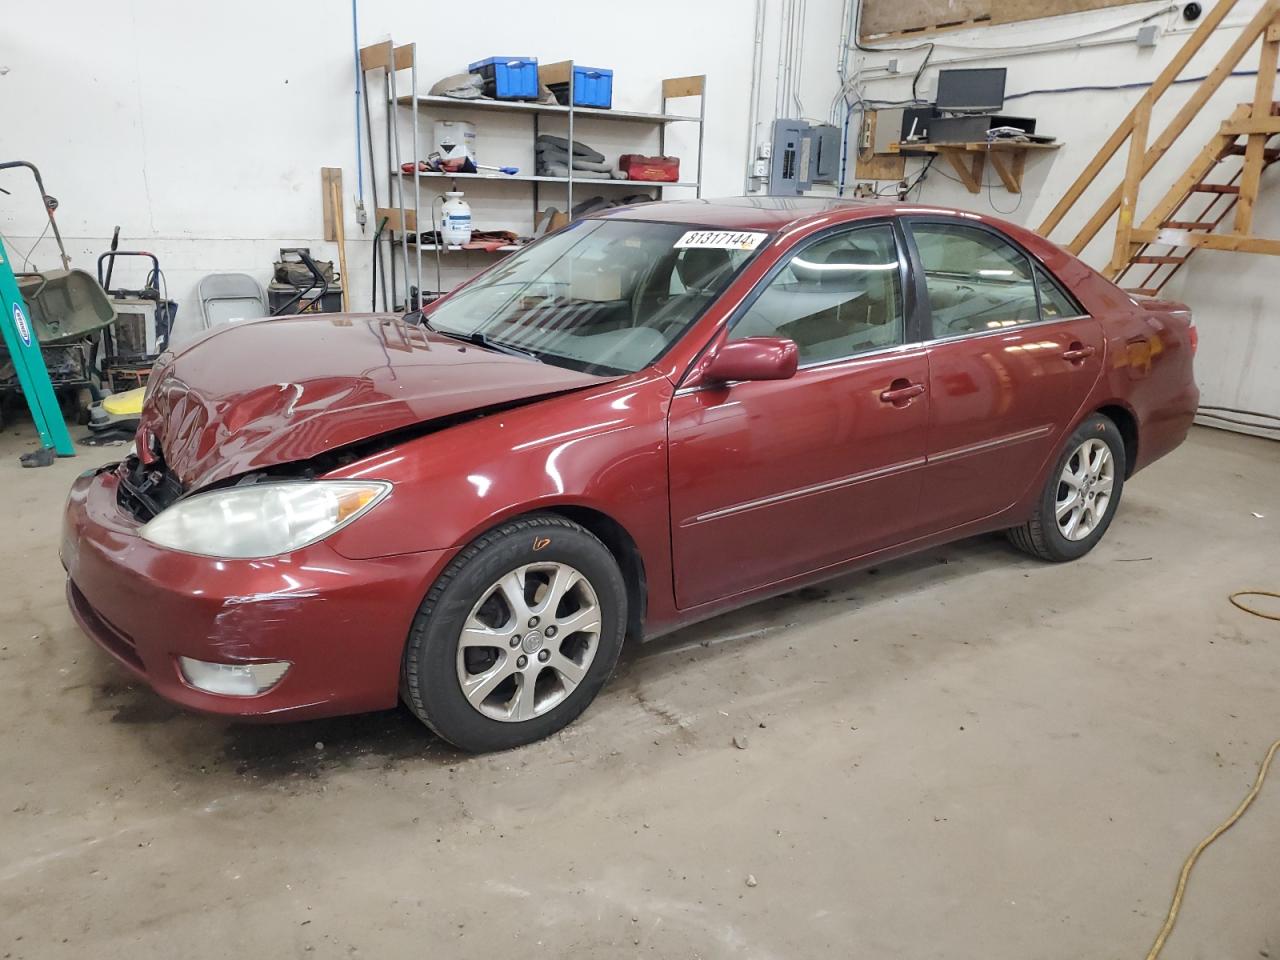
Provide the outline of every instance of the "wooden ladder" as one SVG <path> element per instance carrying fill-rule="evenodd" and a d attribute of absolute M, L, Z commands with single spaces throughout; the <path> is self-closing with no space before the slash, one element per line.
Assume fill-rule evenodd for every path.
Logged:
<path fill-rule="evenodd" d="M 1240 133 L 1219 132 L 1179 178 L 1160 202 L 1132 234 L 1145 237 L 1154 230 L 1155 240 L 1141 241 L 1114 273 L 1114 279 L 1130 293 L 1155 297 L 1199 247 L 1185 242 L 1189 237 L 1212 234 L 1237 206 L 1241 195 L 1241 179 L 1245 171 L 1244 159 L 1234 163 L 1233 158 L 1247 158 L 1248 145 L 1239 143 Z M 1263 135 L 1269 140 L 1262 152 L 1262 170 L 1280 160 L 1280 147 L 1269 142 L 1280 137 L 1280 133 Z M 1240 104 L 1223 127 L 1233 129 L 1252 114 L 1251 104 Z M 1150 268 L 1136 286 L 1125 286 L 1124 279 L 1144 267 Z M 1280 118 L 1280 103 L 1272 103 L 1271 116 Z M 1186 208 L 1198 206 L 1197 201 L 1203 201 L 1194 215 Z M 1220 178 L 1225 169 L 1232 173 L 1224 182 Z"/>
<path fill-rule="evenodd" d="M 1113 217 L 1116 231 L 1111 259 L 1102 271 L 1116 280 L 1137 267 L 1151 267 L 1131 292 L 1150 296 L 1159 291 L 1198 248 L 1280 255 L 1280 241 L 1253 235 L 1251 229 L 1262 171 L 1280 158 L 1280 148 L 1270 142 L 1280 136 L 1280 108 L 1275 101 L 1277 64 L 1280 60 L 1280 0 L 1266 0 L 1210 72 L 1202 79 L 1162 132 L 1148 143 L 1148 130 L 1153 107 L 1238 2 L 1222 0 L 1212 8 L 1037 229 L 1048 238 L 1127 140 L 1128 150 L 1123 181 L 1105 199 L 1066 247 L 1077 256 Z M 1196 158 L 1140 223 L 1135 223 L 1139 186 L 1257 41 L 1261 40 L 1253 101 L 1238 106 Z M 1234 210 L 1235 216 L 1229 231 L 1215 232 Z"/>

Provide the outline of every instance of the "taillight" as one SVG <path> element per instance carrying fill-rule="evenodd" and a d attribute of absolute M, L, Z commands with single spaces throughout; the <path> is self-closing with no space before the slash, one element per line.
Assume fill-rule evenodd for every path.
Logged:
<path fill-rule="evenodd" d="M 1193 322 L 1189 328 L 1189 340 L 1193 356 L 1196 354 L 1198 346 L 1198 329 Z"/>

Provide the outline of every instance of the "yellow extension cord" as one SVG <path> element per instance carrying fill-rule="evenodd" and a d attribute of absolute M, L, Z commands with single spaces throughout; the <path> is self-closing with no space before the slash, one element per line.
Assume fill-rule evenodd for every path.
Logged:
<path fill-rule="evenodd" d="M 1184 862 L 1166 919 L 1145 960 L 1156 960 L 1173 928 L 1180 910 L 1190 872 L 1204 850 L 1239 820 L 1256 798 L 1262 787 L 1273 759 L 1280 748 L 1280 738 L 1272 743 L 1264 758 L 1253 786 L 1237 808 L 1225 821 L 1199 843 Z M 1280 593 L 1258 590 L 1244 590 L 1230 594 L 1229 599 L 1232 604 L 1250 614 L 1272 620 L 1280 621 L 1280 616 L 1262 612 L 1239 602 L 1236 598 L 1244 596 L 1264 596 L 1280 598 Z"/>
<path fill-rule="evenodd" d="M 1270 747 L 1263 761 L 1253 787 L 1232 815 L 1197 845 L 1183 865 L 1172 902 L 1165 922 L 1151 949 L 1147 955 L 1146 960 L 1156 960 L 1174 926 L 1180 909 L 1188 878 L 1192 868 L 1203 851 L 1242 816 L 1257 796 L 1267 775 L 1271 762 L 1280 747 L 1280 740 L 1276 740 Z"/>
<path fill-rule="evenodd" d="M 1280 615 L 1260 611 L 1241 602 L 1236 598 L 1248 596 L 1262 596 L 1274 598 L 1280 598 L 1280 593 L 1261 590 L 1241 590 L 1228 595 L 1230 602 L 1239 609 L 1256 616 L 1271 620 L 1280 621 Z"/>

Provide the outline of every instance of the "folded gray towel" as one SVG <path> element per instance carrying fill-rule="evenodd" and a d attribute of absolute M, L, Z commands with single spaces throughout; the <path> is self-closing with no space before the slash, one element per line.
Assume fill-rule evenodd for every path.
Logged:
<path fill-rule="evenodd" d="M 546 150 L 539 148 L 535 154 L 537 164 L 542 165 L 552 163 L 561 164 L 567 166 L 569 162 L 568 154 L 562 151 Z M 575 158 L 573 164 L 574 170 L 586 170 L 607 173 L 613 171 L 613 165 L 595 162 L 580 158 Z"/>
<path fill-rule="evenodd" d="M 565 138 L 542 133 L 536 138 L 535 146 L 545 146 L 557 149 L 567 154 L 570 148 L 569 141 Z M 600 163 L 605 160 L 605 156 L 597 151 L 578 141 L 573 141 L 572 150 L 576 157 L 593 162 Z"/>
<path fill-rule="evenodd" d="M 535 153 L 538 158 L 547 160 L 551 162 L 568 162 L 570 156 L 568 152 L 564 150 L 546 145 L 540 144 L 535 147 Z"/>
<path fill-rule="evenodd" d="M 558 163 L 549 163 L 538 167 L 538 175 L 561 177 L 568 177 L 569 169 L 567 165 Z M 609 172 L 590 170 L 580 170 L 575 167 L 574 174 L 575 179 L 596 179 L 607 180 L 612 178 Z"/>
<path fill-rule="evenodd" d="M 551 144 L 539 143 L 535 148 L 535 155 L 538 162 L 551 162 L 569 164 L 569 155 L 567 151 Z M 598 161 L 594 161 L 581 155 L 574 156 L 573 165 L 575 169 L 607 172 L 613 169 L 612 165 Z"/>
<path fill-rule="evenodd" d="M 567 151 L 551 145 L 539 144 L 535 148 L 535 153 L 538 158 L 545 159 L 550 162 L 569 162 L 570 155 Z M 574 162 L 599 162 L 581 154 L 574 154 Z"/>
<path fill-rule="evenodd" d="M 478 99 L 483 97 L 483 80 L 478 74 L 457 74 L 444 78 L 433 85 L 428 92 L 433 96 L 447 96 L 462 99 Z"/>

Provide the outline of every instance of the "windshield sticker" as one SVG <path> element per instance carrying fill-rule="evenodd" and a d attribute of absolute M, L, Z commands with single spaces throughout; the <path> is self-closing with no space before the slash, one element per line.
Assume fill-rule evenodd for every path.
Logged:
<path fill-rule="evenodd" d="M 700 231 L 687 231 L 674 245 L 674 249 L 715 249 L 754 250 L 767 239 L 767 234 L 755 232 L 702 230 Z"/>

